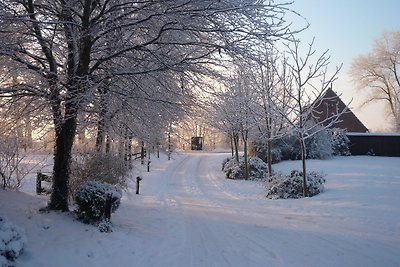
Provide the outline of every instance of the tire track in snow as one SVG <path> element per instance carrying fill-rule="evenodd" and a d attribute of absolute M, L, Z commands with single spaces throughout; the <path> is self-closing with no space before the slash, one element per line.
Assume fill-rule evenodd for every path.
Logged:
<path fill-rule="evenodd" d="M 244 225 L 242 224 L 243 216 L 242 210 L 244 207 L 237 209 L 232 206 L 231 202 L 229 206 L 225 205 L 231 201 L 237 201 L 241 198 L 235 196 L 230 192 L 222 191 L 220 186 L 205 178 L 214 172 L 208 168 L 209 164 L 207 160 L 208 156 L 203 154 L 195 154 L 190 156 L 190 162 L 186 165 L 186 169 L 181 173 L 182 189 L 181 194 L 177 194 L 177 201 L 181 209 L 185 226 L 186 237 L 184 246 L 189 257 L 186 262 L 186 266 L 193 266 L 191 267 L 203 266 L 207 259 L 211 257 L 216 260 L 213 266 L 253 266 L 254 262 L 251 258 L 259 257 L 268 258 L 273 261 L 280 262 L 280 260 L 275 253 L 264 245 L 265 240 L 254 238 L 254 234 L 250 235 L 242 234 Z M 220 191 L 225 195 L 221 200 L 209 192 L 214 193 Z M 241 245 L 235 246 L 244 242 L 248 248 L 244 252 Z M 220 218 L 228 217 L 228 221 L 224 222 L 220 222 Z M 251 230 L 255 227 L 250 225 Z"/>
<path fill-rule="evenodd" d="M 144 249 L 134 256 L 143 264 L 134 266 L 174 267 L 181 266 L 195 267 L 204 266 L 238 266 L 242 267 L 275 266 L 298 266 L 300 261 L 303 266 L 375 266 L 378 260 L 385 260 L 385 266 L 397 266 L 397 242 L 375 242 L 375 239 L 350 233 L 359 225 L 356 221 L 339 226 L 343 218 L 338 218 L 320 208 L 316 209 L 319 213 L 304 208 L 310 207 L 310 200 L 286 201 L 267 202 L 262 200 L 262 186 L 254 182 L 226 180 L 220 170 L 220 164 L 223 158 L 221 154 L 199 153 L 192 153 L 179 158 L 156 177 L 159 184 L 152 183 L 152 192 L 148 197 L 153 201 L 151 206 L 142 205 L 144 215 L 149 206 L 152 210 L 145 220 L 150 226 L 145 234 L 152 239 L 143 243 L 151 248 L 149 253 Z M 391 255 L 391 259 L 383 259 L 379 254 L 383 251 L 391 251 L 383 255 Z M 372 253 L 368 246 L 379 248 L 377 253 Z M 316 198 L 313 205 L 322 205 Z M 361 252 L 365 246 L 368 252 Z M 365 265 L 366 261 L 375 265 Z M 345 264 L 331 265 L 336 262 Z"/>

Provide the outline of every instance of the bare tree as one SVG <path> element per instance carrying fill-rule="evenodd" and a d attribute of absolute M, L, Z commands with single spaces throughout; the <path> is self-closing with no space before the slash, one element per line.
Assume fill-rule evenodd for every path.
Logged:
<path fill-rule="evenodd" d="M 317 120 L 312 119 L 319 115 L 314 112 L 314 109 L 320 105 L 322 101 L 327 100 L 326 92 L 337 78 L 337 75 L 341 67 L 337 67 L 330 75 L 328 72 L 328 68 L 330 56 L 328 56 L 328 49 L 318 57 L 313 47 L 314 39 L 308 46 L 308 48 L 303 57 L 300 47 L 300 41 L 296 40 L 286 45 L 288 56 L 285 61 L 288 67 L 291 82 L 288 85 L 285 81 L 285 90 L 291 101 L 284 107 L 290 112 L 280 112 L 291 126 L 300 143 L 303 178 L 303 196 L 308 197 L 307 183 L 306 158 L 307 158 L 306 149 L 306 140 L 316 134 L 337 122 L 342 114 L 349 110 L 345 109 L 333 114 L 329 114 L 324 118 Z M 284 76 L 280 79 L 286 79 Z"/>
<path fill-rule="evenodd" d="M 230 91 L 218 93 L 218 97 L 210 100 L 209 104 L 212 116 L 210 119 L 211 125 L 227 135 L 228 135 L 231 141 L 232 150 L 232 154 L 237 162 L 239 162 L 239 150 L 240 124 L 240 113 L 241 108 L 239 105 L 237 97 Z"/>
<path fill-rule="evenodd" d="M 369 91 L 370 95 L 363 104 L 380 101 L 385 103 L 387 107 L 388 115 L 394 118 L 395 123 L 394 128 L 396 131 L 400 131 L 400 31 L 396 31 L 394 32 L 385 32 L 380 38 L 375 41 L 372 52 L 359 56 L 353 60 L 350 73 L 356 83 L 360 89 Z"/>
<path fill-rule="evenodd" d="M 240 70 L 236 79 L 236 81 L 233 87 L 233 92 L 237 103 L 237 107 L 239 107 L 240 111 L 237 118 L 243 143 L 244 167 L 244 178 L 247 179 L 249 178 L 248 149 L 249 143 L 249 136 L 251 132 L 254 123 L 253 116 L 254 97 L 254 93 L 253 89 L 249 83 L 249 78 L 244 71 Z"/>
<path fill-rule="evenodd" d="M 261 48 L 258 60 L 249 61 L 247 66 L 248 86 L 252 86 L 253 94 L 252 106 L 251 110 L 255 132 L 255 140 L 259 142 L 266 143 L 267 147 L 267 153 L 268 173 L 271 178 L 273 173 L 272 166 L 272 151 L 273 141 L 283 137 L 285 133 L 285 125 L 286 123 L 282 114 L 287 114 L 288 97 L 286 91 L 284 90 L 286 81 L 283 79 L 289 79 L 290 77 L 284 73 L 287 69 L 283 63 L 280 70 L 278 65 L 279 59 L 277 51 L 271 45 L 267 45 Z M 286 77 L 280 80 L 279 77 Z"/>

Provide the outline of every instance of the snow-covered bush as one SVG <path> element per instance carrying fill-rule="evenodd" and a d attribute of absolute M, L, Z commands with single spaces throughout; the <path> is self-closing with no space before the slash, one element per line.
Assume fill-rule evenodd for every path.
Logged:
<path fill-rule="evenodd" d="M 224 171 L 225 167 L 226 164 L 234 158 L 231 157 L 227 157 L 229 158 L 225 158 L 222 163 L 222 169 L 220 170 Z"/>
<path fill-rule="evenodd" d="M 265 178 L 267 173 L 268 173 L 268 167 L 266 163 L 261 159 L 258 157 L 249 157 L 248 161 L 249 165 L 248 167 L 249 169 L 249 175 L 251 178 L 252 179 L 261 179 Z"/>
<path fill-rule="evenodd" d="M 115 212 L 118 208 L 120 204 L 120 200 L 122 196 L 122 191 L 115 186 L 109 184 L 93 181 L 89 181 L 76 191 L 75 196 L 75 200 L 77 207 L 76 212 L 79 220 L 85 223 L 97 224 L 104 218 L 107 198 L 109 195 L 111 198 L 111 212 Z"/>
<path fill-rule="evenodd" d="M 306 139 L 306 145 L 307 159 L 327 159 L 334 155 L 349 155 L 348 145 L 349 141 L 344 131 L 335 129 L 336 130 L 324 129 L 319 132 Z M 285 160 L 297 160 L 301 159 L 301 147 L 297 136 L 293 134 L 287 134 L 281 138 L 273 141 L 272 148 L 272 162 L 275 163 Z M 255 142 L 253 149 L 252 147 L 253 154 L 267 161 L 267 145 L 262 142 Z"/>
<path fill-rule="evenodd" d="M 14 224 L 4 217 L 0 217 L 0 265 L 3 267 L 9 266 L 13 266 L 12 262 L 22 253 L 27 241 L 24 231 L 19 227 Z"/>
<path fill-rule="evenodd" d="M 245 168 L 244 157 L 240 157 L 238 162 L 233 158 L 228 158 L 223 161 L 222 170 L 226 173 L 226 178 L 231 179 L 245 179 L 245 174 L 244 172 Z M 249 179 L 253 180 L 256 179 L 265 179 L 267 171 L 267 167 L 266 163 L 262 161 L 259 157 L 253 156 L 255 157 L 249 157 L 248 159 Z"/>
<path fill-rule="evenodd" d="M 267 186 L 267 197 L 271 199 L 284 199 L 291 198 L 295 199 L 304 197 L 303 194 L 303 175 L 301 171 L 293 170 L 290 175 L 274 174 L 272 178 L 268 181 Z M 309 172 L 307 176 L 307 183 L 308 193 L 310 197 L 314 196 L 324 191 L 324 184 L 326 181 L 323 174 L 316 172 Z"/>
<path fill-rule="evenodd" d="M 350 141 L 347 136 L 345 130 L 339 129 L 338 130 L 337 128 L 332 130 L 331 135 L 331 142 L 333 151 L 333 155 L 340 156 L 348 156 L 351 154 L 349 149 L 349 145 Z"/>
<path fill-rule="evenodd" d="M 79 188 L 88 181 L 96 181 L 113 185 L 115 185 L 121 188 L 125 188 L 129 171 L 125 161 L 119 157 L 110 154 L 98 153 L 76 154 L 71 165 L 71 178 L 69 184 L 72 197 Z"/>
<path fill-rule="evenodd" d="M 243 161 L 240 157 L 240 159 L 238 163 L 234 157 L 231 158 L 228 158 L 223 161 L 222 171 L 225 172 L 226 176 L 226 178 L 231 179 L 243 179 L 244 177 L 244 167 L 242 170 L 241 166 Z"/>
<path fill-rule="evenodd" d="M 280 160 L 296 160 L 301 158 L 301 154 L 300 150 L 301 150 L 300 144 L 297 137 L 292 134 L 290 134 L 274 142 L 274 146 L 279 149 L 280 153 L 281 153 L 280 158 Z"/>
<path fill-rule="evenodd" d="M 292 134 L 288 134 L 283 137 L 272 142 L 271 154 L 272 158 L 272 163 L 277 163 L 283 160 L 294 160 L 300 158 L 300 145 L 297 139 L 297 137 Z M 253 143 L 254 147 L 251 149 L 252 155 L 257 156 L 262 159 L 266 162 L 268 161 L 267 144 L 264 142 L 261 141 Z"/>
<path fill-rule="evenodd" d="M 266 162 L 268 161 L 267 144 L 268 143 L 260 142 L 256 142 L 252 144 L 254 145 L 253 146 L 250 151 L 250 155 L 252 156 L 256 156 L 262 159 Z M 277 142 L 273 142 L 271 151 L 272 157 L 272 163 L 277 163 L 281 161 L 282 159 L 282 155 L 281 146 L 277 145 Z"/>
<path fill-rule="evenodd" d="M 330 130 L 325 129 L 317 133 L 310 138 L 306 140 L 307 159 L 327 159 L 332 157 L 333 153 L 332 145 L 331 140 L 332 135 Z"/>
<path fill-rule="evenodd" d="M 111 221 L 107 219 L 104 219 L 99 223 L 98 228 L 100 231 L 101 232 L 109 233 L 112 232 L 112 225 Z"/>

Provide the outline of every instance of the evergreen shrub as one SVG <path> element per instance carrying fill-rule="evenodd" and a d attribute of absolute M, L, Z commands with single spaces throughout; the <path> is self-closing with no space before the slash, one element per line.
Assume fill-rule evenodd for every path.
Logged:
<path fill-rule="evenodd" d="M 347 156 L 351 155 L 350 151 L 349 146 L 350 141 L 346 134 L 346 130 L 337 129 L 333 129 L 331 133 L 331 142 L 333 151 L 333 155 L 338 156 Z"/>
<path fill-rule="evenodd" d="M 222 166 L 222 170 L 226 173 L 226 178 L 231 179 L 245 179 L 245 166 L 244 157 L 240 157 L 238 163 L 234 157 L 231 158 L 228 158 L 223 161 Z M 267 168 L 267 164 L 258 157 L 254 156 L 248 158 L 248 162 L 249 178 L 250 180 L 261 179 L 265 179 L 268 171 Z"/>
<path fill-rule="evenodd" d="M 349 140 L 344 130 L 338 129 L 324 129 L 305 140 L 306 145 L 307 159 L 328 159 L 334 156 L 346 156 L 350 155 L 349 144 Z M 301 149 L 299 139 L 293 134 L 288 134 L 281 138 L 273 141 L 272 148 L 272 163 L 277 163 L 284 160 L 297 160 L 301 159 Z M 260 142 L 255 142 L 251 153 L 259 157 L 267 162 L 267 144 L 264 142 L 258 141 Z"/>
<path fill-rule="evenodd" d="M 76 213 L 79 220 L 85 223 L 92 224 L 98 224 L 104 218 L 106 205 L 107 196 L 111 196 L 111 212 L 115 212 L 118 208 L 120 204 L 120 200 L 122 196 L 122 191 L 115 186 L 109 184 L 93 181 L 89 181 L 83 185 L 80 189 L 76 191 L 75 196 L 75 202 L 77 206 Z"/>
<path fill-rule="evenodd" d="M 279 173 L 273 175 L 271 179 L 267 183 L 267 198 L 274 199 L 287 199 L 289 198 L 296 199 L 304 197 L 303 192 L 303 173 L 294 169 L 289 175 L 283 175 Z M 309 197 L 315 196 L 324 191 L 325 175 L 317 172 L 312 171 L 307 174 L 307 186 Z"/>

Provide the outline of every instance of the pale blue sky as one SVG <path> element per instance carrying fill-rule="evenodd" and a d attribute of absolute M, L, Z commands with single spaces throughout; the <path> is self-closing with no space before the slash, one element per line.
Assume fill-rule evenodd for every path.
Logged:
<path fill-rule="evenodd" d="M 343 101 L 349 101 L 353 98 L 351 105 L 355 113 L 363 122 L 367 127 L 373 130 L 381 130 L 388 126 L 381 105 L 376 105 L 360 108 L 360 104 L 365 97 L 362 93 L 357 92 L 348 74 L 352 60 L 359 55 L 367 53 L 372 50 L 373 42 L 385 31 L 391 31 L 400 30 L 400 0 L 394 0 L 295 0 L 292 6 L 292 8 L 306 18 L 311 25 L 305 32 L 301 34 L 301 40 L 308 43 L 315 37 L 315 47 L 317 51 L 322 52 L 328 49 L 331 56 L 332 69 L 337 65 L 343 63 L 343 67 L 340 73 L 338 81 L 334 85 L 334 90 L 342 94 Z"/>

